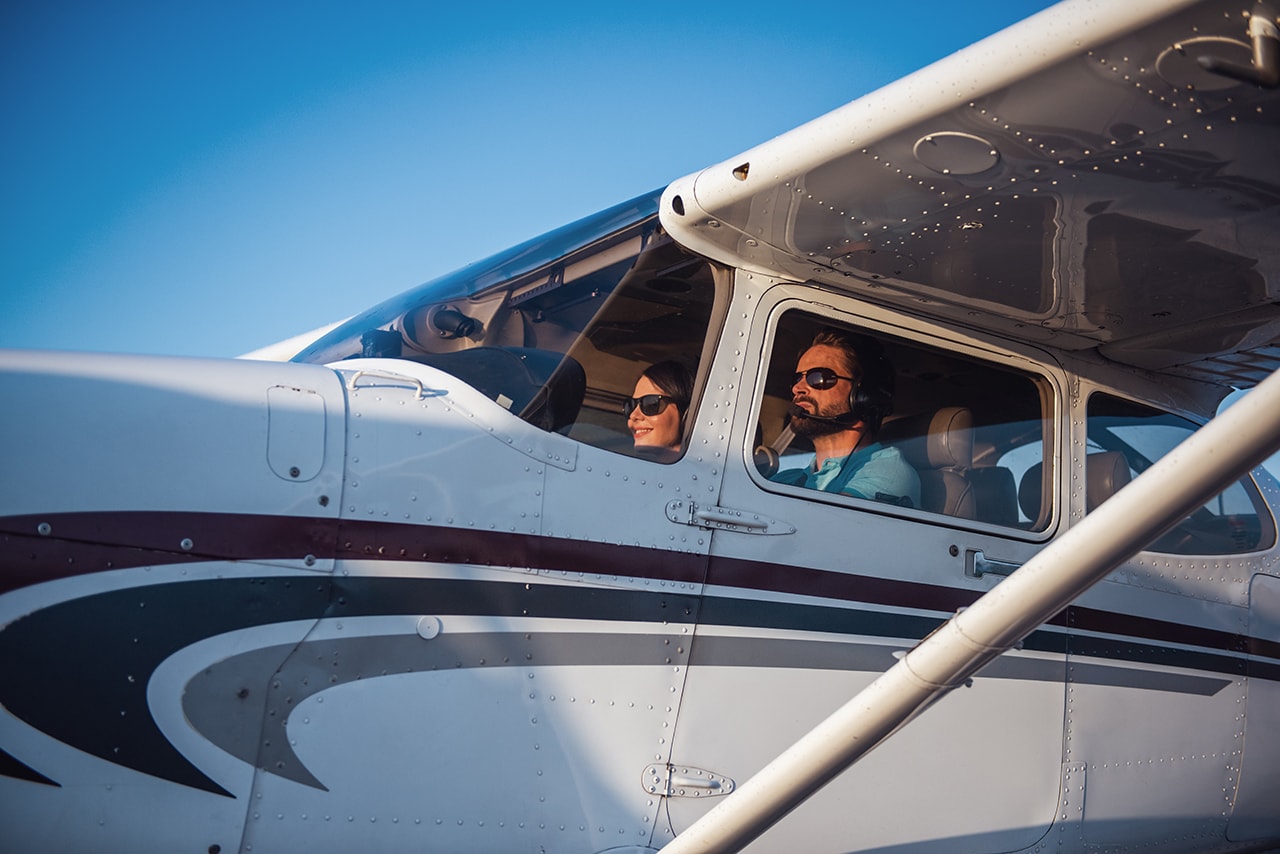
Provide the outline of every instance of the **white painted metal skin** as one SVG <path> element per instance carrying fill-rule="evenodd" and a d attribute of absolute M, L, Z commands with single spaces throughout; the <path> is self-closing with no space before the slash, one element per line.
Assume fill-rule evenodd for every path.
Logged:
<path fill-rule="evenodd" d="M 1191 432 L 1233 386 L 1251 387 L 1280 364 L 1275 93 L 1206 76 L 1193 59 L 1208 43 L 1238 59 L 1251 3 L 1072 0 L 932 68 L 702 173 L 401 296 L 319 335 L 290 363 L 0 352 L 0 850 L 271 852 L 377 850 L 619 852 L 686 850 L 942 852 L 1255 851 L 1280 846 L 1280 486 L 1260 469 L 1232 485 L 1243 498 L 1219 501 L 1213 537 L 1141 541 L 1225 483 L 1278 440 L 1274 379 L 1094 512 L 1097 458 L 1125 456 L 1122 479 L 1154 462 L 1098 424 Z M 796 354 L 824 326 L 874 337 L 894 359 L 898 423 L 959 403 L 972 410 L 971 459 L 938 463 L 946 475 L 1008 474 L 1002 513 L 813 491 L 770 477 L 806 454 L 784 441 Z M 678 357 L 693 373 L 678 452 L 634 449 L 622 412 L 643 367 Z M 813 751 L 768 764 L 840 708 L 859 728 Z M 891 731 L 857 766 L 801 798 Z"/>

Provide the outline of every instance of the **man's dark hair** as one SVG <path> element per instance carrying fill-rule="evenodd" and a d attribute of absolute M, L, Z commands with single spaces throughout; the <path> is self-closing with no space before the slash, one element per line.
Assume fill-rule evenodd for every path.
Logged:
<path fill-rule="evenodd" d="M 864 422 L 870 435 L 878 433 L 884 419 L 892 413 L 895 384 L 895 372 L 880 343 L 870 336 L 832 328 L 825 328 L 818 332 L 809 346 L 823 345 L 836 348 L 844 353 L 854 382 L 849 401 L 850 411 L 856 419 Z"/>

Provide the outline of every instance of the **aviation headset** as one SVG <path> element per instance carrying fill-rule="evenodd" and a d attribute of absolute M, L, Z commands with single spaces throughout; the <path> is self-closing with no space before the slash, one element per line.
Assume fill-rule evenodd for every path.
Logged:
<path fill-rule="evenodd" d="M 810 346 L 819 345 L 833 346 L 844 351 L 851 365 L 857 365 L 857 376 L 849 396 L 848 404 L 852 423 L 863 421 L 871 435 L 878 433 L 884 419 L 892 413 L 895 387 L 893 368 L 879 342 L 870 336 L 828 328 L 815 336 Z"/>

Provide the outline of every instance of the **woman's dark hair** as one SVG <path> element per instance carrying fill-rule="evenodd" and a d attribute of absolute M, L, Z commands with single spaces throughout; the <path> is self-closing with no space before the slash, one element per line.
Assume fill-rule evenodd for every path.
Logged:
<path fill-rule="evenodd" d="M 665 394 L 674 399 L 680 413 L 682 425 L 690 404 L 693 392 L 693 373 L 682 363 L 672 360 L 668 360 L 653 364 L 643 372 L 642 376 L 646 377 Z"/>

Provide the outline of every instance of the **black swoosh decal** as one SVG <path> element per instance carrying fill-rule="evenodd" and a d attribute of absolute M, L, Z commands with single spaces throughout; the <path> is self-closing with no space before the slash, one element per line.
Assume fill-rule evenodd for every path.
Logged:
<path fill-rule="evenodd" d="M 592 619 L 693 622 L 697 598 L 680 594 L 516 583 L 400 578 L 342 578 L 296 576 L 173 582 L 99 593 L 47 607 L 9 623 L 0 635 L 0 702 L 14 715 L 60 741 L 105 760 L 173 782 L 224 795 L 230 794 L 181 755 L 157 727 L 146 700 L 147 683 L 156 667 L 177 650 L 218 634 L 262 625 L 325 618 L 426 614 L 469 614 L 569 618 L 590 614 Z M 282 658 L 246 673 L 234 691 L 253 713 L 243 717 L 253 728 L 253 739 L 266 718 L 262 705 L 273 673 L 286 661 Z M 287 656 L 292 647 L 280 647 L 280 656 Z"/>
<path fill-rule="evenodd" d="M 0 748 L 0 776 L 3 776 L 35 783 L 60 787 L 58 783 L 39 773 Z"/>

